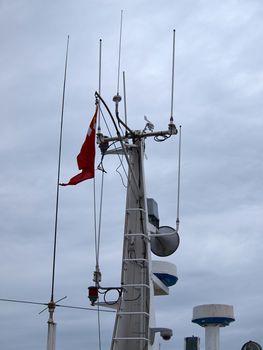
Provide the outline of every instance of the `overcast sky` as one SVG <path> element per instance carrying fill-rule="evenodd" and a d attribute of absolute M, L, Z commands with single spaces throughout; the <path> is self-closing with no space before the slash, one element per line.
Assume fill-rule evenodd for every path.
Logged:
<path fill-rule="evenodd" d="M 79 1 L 0 0 L 0 102 L 1 127 L 0 150 L 1 162 L 0 185 L 0 231 L 1 239 L 0 298 L 49 302 L 50 296 L 59 130 L 66 40 L 69 33 L 70 39 L 64 122 L 61 180 L 65 181 L 77 173 L 76 158 L 94 111 L 94 93 L 98 88 L 98 41 L 102 38 L 102 95 L 113 111 L 112 97 L 116 94 L 120 10 L 124 9 L 121 71 L 125 70 L 129 126 L 135 129 L 143 129 L 145 115 L 155 124 L 156 130 L 165 129 L 169 121 L 171 88 L 172 29 L 176 29 L 175 100 L 174 110 L 176 125 L 183 125 L 180 230 L 181 243 L 177 252 L 166 260 L 177 264 L 179 281 L 168 297 L 156 297 L 156 312 L 157 326 L 174 328 L 174 337 L 168 343 L 158 339 L 163 350 L 183 349 L 184 337 L 195 335 L 201 337 L 201 349 L 204 350 L 204 330 L 191 322 L 193 306 L 201 304 L 221 303 L 234 305 L 236 322 L 221 331 L 221 349 L 240 349 L 245 342 L 253 340 L 263 344 L 262 214 L 263 94 L 262 42 L 263 32 L 263 4 L 261 0 L 177 0 Z M 86 291 L 92 280 L 95 263 L 93 223 L 93 182 L 87 181 L 77 186 L 61 188 L 60 194 L 55 299 L 67 296 L 64 304 L 89 307 Z M 119 286 L 125 197 L 125 189 L 116 168 L 120 165 L 117 158 L 108 155 L 104 164 L 106 169 L 100 258 L 103 286 Z M 147 195 L 158 200 L 161 225 L 175 226 L 176 217 L 178 138 L 174 137 L 162 143 L 147 140 L 145 164 Z M 41 306 L 0 302 L 0 348 L 4 350 L 45 349 L 48 313 L 39 314 Z M 57 323 L 57 350 L 98 348 L 97 312 L 57 308 L 55 315 Z M 102 350 L 109 349 L 115 314 L 101 314 Z M 100 158 L 97 151 L 97 165 Z M 96 177 L 99 186 L 99 172 Z"/>

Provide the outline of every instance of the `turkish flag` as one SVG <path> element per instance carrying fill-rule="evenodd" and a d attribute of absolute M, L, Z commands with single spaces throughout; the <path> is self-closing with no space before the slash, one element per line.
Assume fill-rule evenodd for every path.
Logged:
<path fill-rule="evenodd" d="M 94 174 L 95 172 L 94 168 L 95 156 L 95 149 L 96 127 L 96 121 L 97 119 L 98 105 L 92 119 L 87 133 L 86 138 L 77 157 L 77 162 L 79 170 L 83 171 L 70 179 L 68 183 L 64 183 L 60 184 L 62 186 L 75 185 L 85 180 L 89 179 L 94 178 Z"/>

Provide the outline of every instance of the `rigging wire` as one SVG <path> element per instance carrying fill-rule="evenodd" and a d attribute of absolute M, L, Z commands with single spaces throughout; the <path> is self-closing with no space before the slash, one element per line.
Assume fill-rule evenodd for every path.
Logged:
<path fill-rule="evenodd" d="M 128 175 L 126 170 L 123 164 L 123 157 L 121 157 L 117 152 L 118 159 L 119 157 L 120 164 L 116 170 L 120 176 L 121 178 L 121 180 L 125 188 L 125 185 L 121 174 L 118 170 L 119 167 L 121 166 L 124 172 L 126 178 L 128 181 Z M 101 114 L 105 123 L 107 130 L 110 136 L 111 138 L 112 136 L 112 134 L 110 130 L 107 122 L 102 110 L 101 109 Z M 115 141 L 108 147 L 114 146 L 115 150 L 117 150 L 117 148 L 116 143 L 119 141 Z"/>
<path fill-rule="evenodd" d="M 128 183 L 130 182 L 129 177 L 127 171 L 124 166 L 123 161 L 123 156 L 121 157 L 119 153 L 116 152 L 116 153 L 118 157 L 120 162 L 120 166 L 121 166 L 123 170 Z M 107 130 L 110 136 L 111 138 L 112 136 L 112 134 L 110 130 L 107 122 L 102 110 L 101 109 L 101 114 L 105 123 Z M 124 182 L 123 178 L 121 174 L 118 170 L 118 167 L 116 170 L 117 172 L 120 176 L 122 183 L 125 188 L 127 188 L 127 187 Z M 115 141 L 108 147 L 111 147 L 113 145 L 116 151 L 117 151 L 117 148 L 116 143 L 119 141 Z M 135 191 L 132 187 L 131 189 L 134 196 L 136 198 Z M 128 164 L 129 166 L 129 163 Z"/>
<path fill-rule="evenodd" d="M 116 169 L 115 171 L 118 173 L 121 179 L 121 181 L 123 185 L 124 188 L 127 188 L 127 186 L 124 182 L 123 177 L 120 171 L 119 172 L 119 168 L 123 167 L 121 168 L 125 169 L 123 163 L 123 155 L 121 156 L 119 156 L 120 163 Z M 128 176 L 127 177 L 128 179 Z"/>
<path fill-rule="evenodd" d="M 139 191 L 139 188 L 137 180 L 132 167 L 130 163 L 127 151 L 123 141 L 119 130 L 112 114 L 109 108 L 102 97 L 100 95 L 97 91 L 95 94 L 95 96 L 99 98 L 105 107 L 110 116 L 117 134 L 117 138 L 118 137 L 126 159 L 132 178 L 133 176 L 134 183 L 138 191 Z M 129 128 L 128 130 L 130 130 Z"/>

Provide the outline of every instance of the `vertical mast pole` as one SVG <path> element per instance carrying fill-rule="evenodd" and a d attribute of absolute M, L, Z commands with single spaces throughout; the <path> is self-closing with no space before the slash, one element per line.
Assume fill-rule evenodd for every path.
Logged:
<path fill-rule="evenodd" d="M 152 286 L 150 278 L 150 247 L 147 224 L 148 220 L 144 176 L 144 138 L 134 140 L 133 146 L 129 147 L 129 160 L 130 165 L 129 170 L 126 203 L 126 212 L 124 232 L 122 267 L 122 275 L 121 282 L 123 290 L 121 299 L 116 314 L 111 350 L 149 350 L 152 348 L 149 337 L 150 331 L 150 327 L 154 322 L 151 313 L 152 307 L 151 290 Z"/>

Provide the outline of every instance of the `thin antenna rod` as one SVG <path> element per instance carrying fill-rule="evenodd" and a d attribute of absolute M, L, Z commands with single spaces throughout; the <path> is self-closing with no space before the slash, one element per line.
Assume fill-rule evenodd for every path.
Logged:
<path fill-rule="evenodd" d="M 179 216 L 180 198 L 180 186 L 181 168 L 181 124 L 179 127 L 179 144 L 178 161 L 178 175 L 177 192 L 177 211 L 176 228 L 176 232 L 180 231 L 179 230 L 179 222 L 180 224 Z"/>
<path fill-rule="evenodd" d="M 174 76 L 175 58 L 175 28 L 173 31 L 173 42 L 172 59 L 172 79 L 171 96 L 171 113 L 170 120 L 171 122 L 173 121 L 173 117 L 174 99 Z"/>
<path fill-rule="evenodd" d="M 54 298 L 55 278 L 56 258 L 57 238 L 58 216 L 59 194 L 59 190 L 61 162 L 62 139 L 63 129 L 64 112 L 65 98 L 66 83 L 67 69 L 68 56 L 69 42 L 69 34 L 67 38 L 67 43 L 65 61 L 64 77 L 63 86 L 62 104 L 61 111 L 60 132 L 59 143 L 58 162 L 57 181 L 56 198 L 55 219 L 54 240 L 53 256 L 52 271 L 52 277 L 51 298 L 51 302 L 54 302 Z"/>
<path fill-rule="evenodd" d="M 94 183 L 93 181 L 94 187 L 94 221 L 95 225 L 94 229 L 95 233 L 95 249 L 96 263 L 94 275 L 94 281 L 96 284 L 96 286 L 98 286 L 100 281 L 101 281 L 101 275 L 99 265 L 99 256 L 100 240 L 101 226 L 102 204 L 102 200 L 104 184 L 104 171 L 102 171 L 101 180 L 101 196 L 100 205 L 99 218 L 98 231 L 97 233 L 96 208 L 96 195 L 95 176 L 94 179 Z M 99 53 L 99 94 L 101 94 L 101 80 L 102 74 L 101 70 L 102 66 L 102 41 L 100 38 Z M 97 307 L 98 335 L 98 340 L 99 350 L 101 350 L 101 332 L 100 311 L 100 307 L 99 302 Z M 101 131 L 100 120 L 101 113 L 100 106 L 100 100 L 98 100 L 99 113 L 98 118 L 98 133 L 102 132 Z"/>
<path fill-rule="evenodd" d="M 97 285 L 99 284 L 101 277 L 100 279 L 99 259 L 100 236 L 101 230 L 101 226 L 102 206 L 102 202 L 104 183 L 104 171 L 102 171 L 102 181 L 101 186 L 100 205 L 99 214 L 98 233 L 97 230 L 97 224 L 95 227 L 95 248 L 96 262 L 95 281 Z M 99 57 L 99 96 L 101 93 L 101 80 L 102 74 L 101 76 L 102 48 L 102 41 L 100 38 Z M 99 117 L 101 113 L 100 106 L 101 100 L 96 98 L 97 101 L 98 99 L 99 109 Z M 98 128 L 98 132 L 99 134 L 101 130 L 100 127 L 100 122 Z M 98 215 L 95 215 L 94 219 L 96 223 L 96 216 Z M 94 187 L 94 189 L 94 195 L 96 192 Z M 95 203 L 96 203 L 95 199 L 95 195 L 94 198 Z"/>
<path fill-rule="evenodd" d="M 124 111 L 125 123 L 127 126 L 127 107 L 126 92 L 126 86 L 125 77 L 125 73 L 123 70 L 123 86 L 124 102 Z M 127 133 L 127 130 L 126 131 Z"/>
<path fill-rule="evenodd" d="M 101 76 L 102 70 L 101 72 L 102 64 L 102 39 L 100 39 L 99 46 L 99 85 L 98 90 L 100 95 L 101 93 Z M 101 129 L 100 122 L 100 109 L 99 107 L 98 116 L 98 131 L 102 130 Z M 99 102 L 100 104 L 100 101 Z"/>
<path fill-rule="evenodd" d="M 118 61 L 118 69 L 117 86 L 117 95 L 119 95 L 119 88 L 120 76 L 120 72 L 121 56 L 121 51 L 122 35 L 122 30 L 123 14 L 123 10 L 121 10 L 121 14 L 120 27 L 119 46 Z"/>

